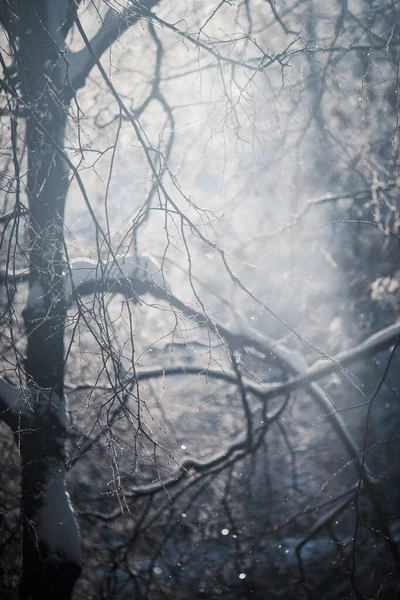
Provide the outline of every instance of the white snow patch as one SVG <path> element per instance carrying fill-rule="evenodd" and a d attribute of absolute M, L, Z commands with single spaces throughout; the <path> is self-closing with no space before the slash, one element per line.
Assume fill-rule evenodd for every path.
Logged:
<path fill-rule="evenodd" d="M 64 285 L 64 297 L 67 301 L 70 300 L 74 289 L 87 282 L 92 282 L 94 283 L 101 280 L 101 265 L 96 261 L 88 259 L 82 260 L 78 259 L 70 261 L 70 268 L 66 268 L 66 277 Z M 72 282 L 71 279 L 71 272 L 72 274 Z"/>
<path fill-rule="evenodd" d="M 391 341 L 394 344 L 398 336 L 400 336 L 400 323 L 396 322 L 367 338 L 361 343 L 354 347 L 336 354 L 335 359 L 335 363 L 342 364 L 348 363 L 355 359 L 359 354 L 361 357 L 364 352 L 375 351 L 376 348 L 382 345 L 390 345 Z M 319 359 L 313 363 L 307 372 L 317 376 L 320 370 L 330 363 L 330 359 Z"/>
<path fill-rule="evenodd" d="M 283 360 L 294 372 L 300 374 L 307 369 L 309 365 L 301 353 L 300 353 L 295 350 L 290 349 L 282 345 L 277 345 L 274 350 L 277 356 Z"/>
<path fill-rule="evenodd" d="M 136 256 L 128 254 L 117 258 L 116 261 L 110 261 L 107 265 L 106 270 L 107 278 L 119 280 L 121 277 L 121 273 L 134 283 L 136 279 L 143 282 L 153 283 L 158 286 L 164 287 L 164 282 L 160 266 L 157 262 L 155 258 L 150 255 L 145 254 L 141 256 Z"/>
<path fill-rule="evenodd" d="M 66 301 L 71 301 L 74 289 L 85 283 L 93 283 L 93 288 L 96 282 L 105 280 L 110 282 L 115 281 L 121 281 L 125 277 L 131 280 L 134 286 L 136 281 L 143 283 L 153 284 L 159 287 L 165 288 L 164 280 L 160 266 L 152 256 L 148 255 L 139 256 L 129 255 L 123 255 L 105 264 L 89 259 L 77 259 L 70 262 L 69 268 L 65 270 L 64 297 Z"/>
<path fill-rule="evenodd" d="M 49 554 L 52 560 L 61 560 L 65 559 L 78 564 L 80 563 L 80 535 L 77 523 L 66 487 L 63 474 L 57 474 L 49 480 L 43 491 L 45 498 L 37 516 L 38 531 L 37 529 L 38 540 L 44 542 L 48 548 Z"/>

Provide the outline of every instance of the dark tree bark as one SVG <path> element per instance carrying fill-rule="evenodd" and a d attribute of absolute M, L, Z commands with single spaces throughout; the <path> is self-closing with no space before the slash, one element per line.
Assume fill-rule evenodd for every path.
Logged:
<path fill-rule="evenodd" d="M 22 598 L 41 599 L 70 598 L 76 580 L 80 575 L 79 533 L 65 485 L 65 449 L 66 427 L 63 381 L 64 367 L 64 333 L 66 310 L 63 294 L 63 225 L 65 201 L 68 187 L 68 169 L 60 150 L 64 145 L 67 115 L 66 94 L 68 87 L 66 75 L 66 63 L 61 46 L 64 34 L 61 28 L 70 12 L 69 2 L 49 3 L 43 0 L 32 2 L 26 1 L 4 7 L 2 17 L 14 48 L 20 93 L 28 112 L 26 120 L 26 144 L 28 156 L 27 192 L 29 211 L 29 294 L 23 315 L 27 334 L 26 376 L 27 392 L 21 392 L 20 417 L 15 433 L 21 456 L 22 470 L 23 547 L 23 574 L 20 590 Z"/>
<path fill-rule="evenodd" d="M 66 50 L 65 38 L 74 21 L 74 12 L 80 0 L 7 0 L 0 5 L 0 21 L 7 32 L 15 63 L 8 71 L 9 84 L 4 85 L 17 101 L 22 100 L 26 122 L 26 144 L 28 159 L 27 191 L 29 214 L 29 294 L 23 314 L 27 335 L 27 350 L 25 364 L 26 385 L 20 391 L 1 379 L 0 407 L 4 407 L 2 418 L 13 430 L 20 451 L 22 468 L 23 550 L 23 574 L 20 587 L 21 599 L 42 600 L 71 597 L 74 585 L 80 574 L 80 538 L 78 528 L 66 488 L 65 471 L 66 408 L 63 388 L 65 355 L 64 338 L 67 304 L 64 297 L 65 273 L 68 269 L 65 263 L 63 229 L 65 204 L 68 187 L 68 164 L 63 153 L 69 104 L 76 90 L 83 86 L 96 59 L 129 27 L 138 21 L 144 8 L 151 9 L 159 0 L 149 0 L 141 5 L 128 6 L 120 15 L 110 8 L 103 21 L 102 26 L 91 42 L 91 47 L 75 54 Z"/>

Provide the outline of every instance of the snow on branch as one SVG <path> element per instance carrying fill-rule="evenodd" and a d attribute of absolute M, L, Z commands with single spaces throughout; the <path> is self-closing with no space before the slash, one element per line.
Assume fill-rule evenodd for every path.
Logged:
<path fill-rule="evenodd" d="M 318 360 L 313 365 L 309 366 L 300 352 L 288 348 L 281 344 L 274 345 L 270 339 L 248 325 L 248 331 L 244 331 L 244 323 L 242 323 L 243 330 L 237 331 L 213 322 L 208 322 L 206 316 L 185 305 L 172 294 L 168 294 L 171 305 L 181 309 L 189 317 L 195 318 L 198 324 L 205 326 L 211 326 L 235 348 L 246 346 L 252 347 L 268 356 L 273 352 L 281 362 L 295 377 L 284 383 L 269 383 L 255 384 L 244 378 L 244 382 L 248 391 L 264 400 L 290 392 L 343 368 L 369 355 L 373 355 L 393 345 L 400 336 L 400 323 L 395 323 L 383 329 L 369 337 L 360 344 L 339 353 L 328 360 Z M 164 366 L 145 368 L 136 371 L 136 376 L 138 381 L 161 377 L 190 374 L 197 374 L 226 381 L 232 383 L 237 383 L 236 375 L 226 372 L 194 365 L 176 365 L 170 368 Z M 324 398 L 323 403 L 331 412 L 332 406 L 323 389 L 319 388 Z M 162 288 L 157 288 L 157 297 L 166 294 Z M 87 386 L 78 386 L 80 390 Z"/>
<path fill-rule="evenodd" d="M 105 263 L 86 258 L 71 260 L 65 274 L 64 295 L 65 300 L 69 305 L 73 300 L 74 294 L 85 295 L 103 291 L 124 291 L 128 282 L 132 292 L 136 295 L 150 291 L 152 287 L 160 287 L 165 289 L 164 279 L 160 267 L 152 256 L 146 255 L 138 256 L 126 255 Z"/>
<path fill-rule="evenodd" d="M 288 392 L 302 385 L 307 384 L 313 380 L 318 379 L 337 371 L 342 370 L 351 363 L 377 353 L 392 346 L 400 336 L 400 323 L 396 322 L 369 337 L 360 344 L 348 350 L 339 353 L 331 359 L 318 360 L 296 377 L 283 384 L 277 384 L 270 390 L 265 393 L 265 398 L 271 397 L 275 395 Z"/>
<path fill-rule="evenodd" d="M 332 357 L 332 361 L 318 361 L 309 367 L 301 353 L 290 349 L 280 344 L 275 346 L 273 350 L 285 364 L 297 377 L 282 384 L 271 384 L 265 383 L 257 385 L 244 378 L 243 380 L 249 392 L 266 400 L 274 396 L 280 395 L 298 388 L 302 385 L 310 383 L 313 379 L 317 380 L 368 355 L 372 355 L 393 345 L 400 334 L 400 324 L 396 323 L 374 334 L 355 347 L 339 353 Z M 201 366 L 191 365 L 176 365 L 172 367 L 159 367 L 143 368 L 137 371 L 136 376 L 138 380 L 185 374 L 202 374 L 208 377 L 220 379 L 233 383 L 237 382 L 235 375 L 228 372 L 205 368 Z M 270 352 L 269 342 L 266 338 L 264 350 Z M 247 344 L 251 346 L 251 337 L 246 337 Z M 255 346 L 259 347 L 259 339 L 254 342 Z M 241 340 L 242 334 L 237 334 Z M 331 410 L 333 406 L 329 403 Z"/>

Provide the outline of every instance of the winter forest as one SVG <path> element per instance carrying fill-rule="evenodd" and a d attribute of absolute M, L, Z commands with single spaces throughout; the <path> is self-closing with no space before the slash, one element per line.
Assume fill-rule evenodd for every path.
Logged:
<path fill-rule="evenodd" d="M 400 596 L 400 162 L 400 5 L 393 0 L 1 0 L 0 19 L 0 598 L 6 600 L 391 600 Z"/>

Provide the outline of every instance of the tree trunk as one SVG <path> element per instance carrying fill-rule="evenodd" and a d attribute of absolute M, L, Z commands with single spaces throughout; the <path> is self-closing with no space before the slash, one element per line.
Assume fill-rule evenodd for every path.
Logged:
<path fill-rule="evenodd" d="M 27 390 L 23 398 L 25 409 L 22 413 L 20 429 L 15 435 L 20 449 L 22 466 L 22 503 L 24 523 L 23 538 L 23 575 L 20 589 L 21 597 L 40 600 L 71 597 L 73 586 L 80 573 L 79 534 L 65 485 L 65 449 L 66 425 L 63 383 L 64 365 L 64 332 L 66 313 L 63 290 L 64 269 L 63 254 L 63 225 L 65 201 L 68 187 L 68 168 L 58 148 L 63 148 L 66 128 L 67 108 L 65 102 L 66 64 L 59 47 L 60 31 L 54 28 L 55 14 L 69 2 L 47 3 L 39 0 L 34 2 L 22 2 L 17 23 L 18 47 L 17 57 L 22 96 L 29 109 L 26 125 L 26 141 L 28 156 L 27 190 L 30 222 L 29 231 L 29 294 L 23 315 L 28 337 L 26 362 Z"/>

